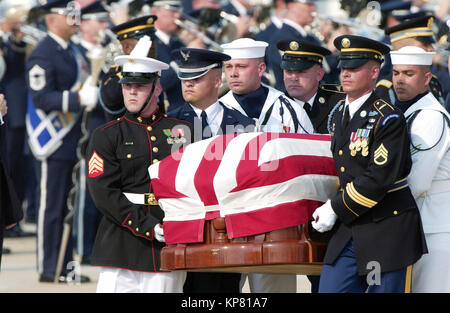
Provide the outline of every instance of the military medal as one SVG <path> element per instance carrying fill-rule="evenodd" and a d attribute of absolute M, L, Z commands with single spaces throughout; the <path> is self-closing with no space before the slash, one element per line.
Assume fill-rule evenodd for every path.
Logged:
<path fill-rule="evenodd" d="M 369 153 L 369 141 L 370 129 L 357 129 L 357 131 L 356 132 L 352 132 L 350 138 L 351 143 L 349 145 L 350 152 L 351 156 L 356 156 L 357 152 L 361 151 L 361 155 L 366 157 Z"/>
<path fill-rule="evenodd" d="M 180 143 L 184 143 L 186 142 L 186 138 L 184 136 L 184 129 L 180 128 L 175 128 L 177 129 L 163 129 L 163 133 L 168 137 L 167 140 L 168 144 Z"/>

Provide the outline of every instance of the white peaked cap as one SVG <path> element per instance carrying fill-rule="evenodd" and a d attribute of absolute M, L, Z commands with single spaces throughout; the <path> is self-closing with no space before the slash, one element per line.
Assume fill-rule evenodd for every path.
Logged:
<path fill-rule="evenodd" d="M 134 48 L 129 55 L 125 55 L 117 56 L 114 60 L 116 65 L 123 66 L 122 72 L 147 73 L 153 73 L 168 69 L 169 65 L 165 63 L 152 58 L 147 57 L 147 56 L 152 44 L 152 42 L 149 36 L 143 36 L 138 42 Z"/>
<path fill-rule="evenodd" d="M 394 65 L 431 65 L 433 56 L 434 56 L 435 52 L 427 52 L 423 49 L 419 47 L 413 46 L 405 46 L 398 50 L 390 52 L 392 63 Z"/>
<path fill-rule="evenodd" d="M 243 59 L 256 58 L 260 58 L 265 56 L 265 50 L 269 43 L 262 41 L 256 41 L 250 38 L 239 38 L 227 44 L 222 44 L 221 47 L 224 50 L 223 53 L 229 55 L 233 59 Z"/>

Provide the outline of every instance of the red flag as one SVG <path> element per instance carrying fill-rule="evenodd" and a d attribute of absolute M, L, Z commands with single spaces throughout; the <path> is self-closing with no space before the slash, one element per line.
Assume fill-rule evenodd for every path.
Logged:
<path fill-rule="evenodd" d="M 165 239 L 168 244 L 203 241 L 203 231 L 204 221 L 220 216 L 225 218 L 228 237 L 232 238 L 253 235 L 305 223 L 311 219 L 312 214 L 317 207 L 335 194 L 338 189 L 338 180 L 336 170 L 330 149 L 330 135 L 320 135 L 270 133 L 245 133 L 216 136 L 212 138 L 191 144 L 150 167 L 149 170 L 155 195 L 165 213 L 164 224 Z"/>

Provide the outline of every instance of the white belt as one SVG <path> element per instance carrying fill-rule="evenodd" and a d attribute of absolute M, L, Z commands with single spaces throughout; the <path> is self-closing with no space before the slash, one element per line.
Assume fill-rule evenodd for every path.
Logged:
<path fill-rule="evenodd" d="M 155 197 L 153 193 L 146 193 L 142 194 L 134 193 L 123 193 L 127 198 L 129 201 L 135 204 L 146 205 L 158 205 L 158 202 Z"/>
<path fill-rule="evenodd" d="M 423 198 L 424 198 L 429 196 L 433 194 L 436 194 L 444 192 L 450 192 L 450 180 L 440 180 L 438 181 L 433 181 L 430 189 L 424 192 L 419 196 Z"/>

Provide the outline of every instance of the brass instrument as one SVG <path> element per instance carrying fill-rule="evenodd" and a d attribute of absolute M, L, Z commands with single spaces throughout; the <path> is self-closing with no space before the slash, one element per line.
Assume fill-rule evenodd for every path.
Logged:
<path fill-rule="evenodd" d="M 123 51 L 122 47 L 119 40 L 117 39 L 116 34 L 109 29 L 105 29 L 107 30 L 104 30 L 104 35 L 108 37 L 110 39 L 110 43 L 105 47 L 104 60 L 102 67 L 103 71 L 106 72 L 115 64 L 113 59 L 117 56 L 124 54 Z"/>
<path fill-rule="evenodd" d="M 26 35 L 21 39 L 27 44 L 33 46 L 33 47 L 37 45 L 40 40 L 41 40 L 47 35 L 46 32 L 39 29 L 30 25 L 23 25 L 20 27 L 20 31 Z"/>
<path fill-rule="evenodd" d="M 175 19 L 174 23 L 181 28 L 196 36 L 202 40 L 205 45 L 212 47 L 212 49 L 219 51 L 220 51 L 224 50 L 220 47 L 220 44 L 213 40 L 208 37 L 204 32 L 204 30 L 201 30 L 198 25 L 191 21 L 187 19 L 183 21 L 180 19 Z"/>

